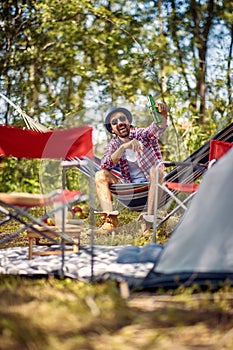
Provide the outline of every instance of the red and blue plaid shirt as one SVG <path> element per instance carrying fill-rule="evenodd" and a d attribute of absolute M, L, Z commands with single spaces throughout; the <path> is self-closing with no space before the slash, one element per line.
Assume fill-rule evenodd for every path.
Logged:
<path fill-rule="evenodd" d="M 149 181 L 149 174 L 150 168 L 154 165 L 156 165 L 160 162 L 162 162 L 162 156 L 158 144 L 158 140 L 166 128 L 168 126 L 161 128 L 153 122 L 152 124 L 145 128 L 139 128 L 135 127 L 130 129 L 129 139 L 136 139 L 140 141 L 144 146 L 143 151 L 137 152 L 137 158 L 138 164 L 144 174 L 145 178 Z M 122 143 L 117 136 L 114 136 L 108 144 L 104 155 L 101 161 L 101 169 L 111 170 L 115 165 L 112 160 L 111 155 L 113 153 L 119 148 Z M 125 182 L 132 182 L 131 179 L 127 160 L 124 152 L 122 156 L 117 165 L 120 169 L 120 171 Z"/>

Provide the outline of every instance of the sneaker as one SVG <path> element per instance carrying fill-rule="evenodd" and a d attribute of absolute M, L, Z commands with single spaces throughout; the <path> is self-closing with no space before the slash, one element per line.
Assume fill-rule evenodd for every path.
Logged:
<path fill-rule="evenodd" d="M 103 219 L 103 221 L 100 227 L 94 230 L 96 231 L 93 231 L 97 234 L 108 234 L 114 231 L 118 228 L 118 213 L 114 213 L 112 212 L 110 213 L 104 212 L 102 213 Z"/>

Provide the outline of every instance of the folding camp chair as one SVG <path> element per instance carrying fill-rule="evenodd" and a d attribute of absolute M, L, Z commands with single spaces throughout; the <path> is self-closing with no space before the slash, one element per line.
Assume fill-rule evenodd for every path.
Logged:
<path fill-rule="evenodd" d="M 78 250 L 79 244 L 79 234 L 80 228 L 75 225 L 65 225 L 65 208 L 73 203 L 80 203 L 88 200 L 88 196 L 78 191 L 57 190 L 47 195 L 41 195 L 26 193 L 0 193 L 0 211 L 2 218 L 0 222 L 0 226 L 7 224 L 12 220 L 20 223 L 20 227 L 12 233 L 7 235 L 2 239 L 0 240 L 0 244 L 3 244 L 11 240 L 26 230 L 29 243 L 29 259 L 32 259 L 33 255 L 52 254 L 60 253 L 59 250 L 43 252 L 33 252 L 33 248 L 34 238 L 38 244 L 40 238 L 44 238 L 54 244 L 61 245 L 62 243 L 71 244 L 74 250 Z M 40 208 L 54 205 L 56 203 L 60 204 L 57 207 L 46 212 L 38 218 L 31 215 L 29 211 L 32 208 Z M 55 215 L 61 210 L 62 225 L 51 226 L 46 223 L 48 218 L 50 218 Z"/>
<path fill-rule="evenodd" d="M 23 193 L 0 193 L 0 211 L 2 218 L 0 225 L 3 225 L 12 220 L 16 221 L 21 224 L 20 228 L 0 240 L 0 245 L 5 243 L 14 238 L 22 232 L 26 230 L 31 232 L 31 238 L 42 237 L 48 239 L 49 241 L 60 245 L 60 251 L 64 254 L 65 242 L 75 245 L 77 242 L 68 234 L 69 230 L 75 232 L 75 227 L 69 228 L 65 224 L 65 210 L 70 204 L 85 201 L 90 197 L 79 191 L 69 191 L 62 188 L 58 190 L 54 191 L 48 195 L 42 195 Z M 63 159 L 72 159 L 76 157 L 87 156 L 91 158 L 93 154 L 92 133 L 92 128 L 88 126 L 73 128 L 69 129 L 41 132 L 6 126 L 0 126 L 0 156 L 5 157 L 9 157 L 13 156 L 18 158 L 35 159 L 33 158 L 46 159 L 57 159 L 60 161 Z M 42 207 L 55 204 L 58 203 L 57 207 L 44 214 L 39 218 L 34 217 L 29 213 L 29 209 L 33 207 Z M 53 226 L 48 226 L 45 222 L 48 218 L 61 211 L 62 220 L 62 224 L 60 228 Z M 30 240 L 29 249 L 29 258 L 32 258 L 32 240 Z"/>
<path fill-rule="evenodd" d="M 156 176 L 155 180 L 156 186 L 154 203 L 155 203 L 154 209 L 153 222 L 154 229 L 153 236 L 153 241 L 156 242 L 156 232 L 159 227 L 172 216 L 180 209 L 187 211 L 187 205 L 192 198 L 195 194 L 198 189 L 199 185 L 198 183 L 190 183 L 174 182 L 166 181 L 162 184 L 159 183 L 159 167 L 163 164 L 158 164 L 156 168 Z M 196 163 L 196 164 L 185 162 L 166 162 L 162 163 L 166 166 L 177 166 L 186 168 L 191 166 L 192 167 L 199 168 L 204 174 L 206 168 L 210 168 L 216 161 L 229 151 L 233 144 L 231 143 L 218 140 L 210 140 L 210 148 L 208 162 L 208 166 L 205 164 Z M 157 224 L 157 220 L 158 214 L 157 215 L 158 205 L 158 189 L 161 188 L 164 192 L 165 196 L 169 196 L 174 200 L 176 204 L 175 208 L 167 215 Z M 180 200 L 178 197 L 179 192 L 188 194 L 184 200 Z"/>

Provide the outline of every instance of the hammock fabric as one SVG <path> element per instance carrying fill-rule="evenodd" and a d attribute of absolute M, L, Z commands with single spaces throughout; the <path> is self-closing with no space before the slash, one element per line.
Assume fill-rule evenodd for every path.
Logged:
<path fill-rule="evenodd" d="M 85 154 L 89 157 L 93 157 L 92 138 L 92 128 L 89 126 L 85 126 L 67 129 L 64 129 L 42 132 L 14 127 L 4 126 L 0 125 L 0 156 L 4 157 L 13 156 L 18 158 L 45 159 L 71 159 L 75 157 L 80 157 Z"/>
<path fill-rule="evenodd" d="M 194 182 L 204 174 L 203 169 L 208 167 L 210 144 L 211 140 L 218 140 L 233 143 L 233 123 L 231 123 L 209 140 L 186 159 L 182 163 L 193 166 L 185 167 L 182 165 L 175 166 L 165 177 L 165 181 L 167 182 L 168 186 L 174 193 L 176 196 L 180 191 L 182 182 L 182 192 L 191 193 L 196 192 L 197 186 Z M 122 205 L 134 211 L 141 211 L 145 209 L 147 202 L 149 183 L 138 184 L 132 183 L 120 183 L 112 185 L 110 188 L 113 195 Z M 81 172 L 90 177 L 90 168 L 80 163 L 78 167 Z M 93 171 L 95 172 L 101 169 L 100 164 L 100 159 L 97 157 L 94 158 Z M 164 205 L 171 198 L 165 193 L 160 203 L 160 207 Z M 114 168 L 111 172 L 121 180 L 122 180 L 121 174 L 117 168 Z M 198 166 L 202 163 L 203 167 Z M 186 191 L 184 191 L 184 186 L 186 187 Z"/>

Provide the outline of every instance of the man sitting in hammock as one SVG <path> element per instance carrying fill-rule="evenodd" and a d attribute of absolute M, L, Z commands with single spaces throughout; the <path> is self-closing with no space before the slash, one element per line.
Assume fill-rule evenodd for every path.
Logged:
<path fill-rule="evenodd" d="M 113 231 L 118 226 L 118 222 L 117 218 L 118 212 L 113 212 L 112 196 L 110 190 L 110 185 L 120 182 L 110 171 L 114 166 L 119 166 L 124 182 L 129 183 L 139 183 L 150 182 L 148 197 L 147 210 L 147 215 L 153 215 L 154 211 L 155 172 L 156 165 L 162 161 L 162 158 L 158 143 L 158 140 L 167 126 L 167 109 L 165 104 L 161 103 L 157 103 L 157 107 L 162 116 L 162 121 L 159 125 L 154 122 L 146 128 L 139 128 L 131 126 L 132 120 L 132 114 L 128 109 L 121 107 L 111 109 L 105 119 L 105 126 L 108 131 L 114 135 L 108 144 L 104 155 L 101 161 L 101 170 L 97 172 L 95 178 L 97 195 L 100 203 L 101 208 L 104 214 L 104 219 L 101 227 L 96 232 L 102 234 Z M 164 176 L 164 169 L 160 166 L 159 177 L 159 182 L 162 183 Z M 161 199 L 162 191 L 158 192 L 158 201 Z"/>

